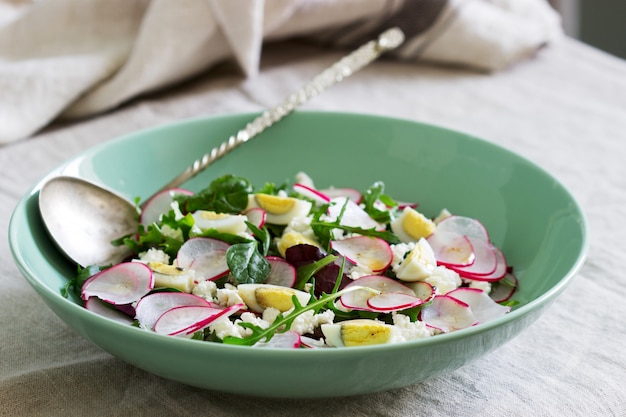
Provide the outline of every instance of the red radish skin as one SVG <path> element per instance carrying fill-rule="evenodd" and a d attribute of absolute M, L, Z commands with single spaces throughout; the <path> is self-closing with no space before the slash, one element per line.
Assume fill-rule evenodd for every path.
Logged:
<path fill-rule="evenodd" d="M 133 323 L 133 319 L 126 314 L 116 309 L 110 304 L 103 301 L 96 297 L 91 297 L 86 300 L 84 305 L 86 309 L 101 316 L 102 316 L 120 323 L 129 325 Z"/>
<path fill-rule="evenodd" d="M 469 306 L 469 305 L 459 300 L 447 295 L 438 295 L 433 298 L 431 303 L 422 307 L 420 314 L 420 318 L 427 326 L 438 330 L 442 332 L 450 332 L 470 327 L 478 324 L 478 321 Z"/>
<path fill-rule="evenodd" d="M 297 349 L 301 347 L 301 336 L 297 332 L 291 331 L 287 331 L 287 332 L 275 334 L 268 342 L 258 342 L 253 346 L 258 347 L 267 348 L 290 349 Z"/>
<path fill-rule="evenodd" d="M 248 210 L 243 214 L 248 218 L 248 222 L 259 228 L 259 229 L 263 227 L 266 221 L 267 214 L 265 210 L 259 207 L 255 207 Z"/>
<path fill-rule="evenodd" d="M 457 272 L 464 278 L 472 280 L 480 281 L 493 282 L 498 281 L 503 278 L 506 274 L 508 267 L 506 260 L 501 250 L 495 246 L 491 246 L 491 250 L 492 250 L 495 256 L 496 260 L 496 266 L 492 272 L 488 274 L 476 273 L 464 268 L 456 268 Z"/>
<path fill-rule="evenodd" d="M 223 317 L 227 317 L 240 310 L 246 307 L 242 304 L 236 304 L 224 309 L 220 309 L 207 306 L 181 306 L 172 308 L 161 315 L 157 320 L 154 326 L 155 332 L 172 336 L 188 336 L 207 327 L 217 319 Z"/>
<path fill-rule="evenodd" d="M 217 307 L 201 297 L 192 294 L 177 292 L 155 292 L 144 297 L 138 301 L 135 307 L 135 317 L 142 327 L 153 329 L 158 318 L 167 311 L 173 308 L 183 306 L 196 306 Z"/>
<path fill-rule="evenodd" d="M 470 266 L 461 266 L 449 265 L 448 267 L 454 270 L 464 277 L 488 276 L 492 274 L 496 271 L 498 264 L 498 260 L 497 249 L 491 244 L 476 240 L 470 240 L 474 251 L 475 260 Z"/>
<path fill-rule="evenodd" d="M 315 203 L 320 204 L 328 204 L 330 201 L 330 197 L 322 192 L 303 184 L 297 183 L 293 185 L 293 190 L 299 194 L 314 201 Z"/>
<path fill-rule="evenodd" d="M 369 275 L 358 278 L 347 285 L 344 289 L 348 289 L 352 287 L 361 287 L 363 288 L 347 292 L 340 297 L 339 302 L 343 307 L 354 310 L 361 310 L 372 311 L 367 302 L 370 298 L 383 293 L 399 293 L 415 297 L 415 294 L 411 288 L 393 279 L 387 277 L 376 275 Z"/>
<path fill-rule="evenodd" d="M 518 279 L 513 273 L 509 271 L 505 275 L 502 279 L 497 281 L 492 284 L 492 291 L 488 294 L 494 301 L 498 303 L 502 303 L 510 300 L 515 292 L 518 285 Z"/>
<path fill-rule="evenodd" d="M 448 292 L 447 295 L 467 304 L 470 308 L 479 323 L 484 323 L 495 319 L 504 315 L 510 311 L 510 307 L 501 305 L 497 303 L 492 299 L 481 289 L 465 287 L 462 287 L 455 290 Z"/>
<path fill-rule="evenodd" d="M 386 312 L 399 311 L 414 307 L 422 304 L 425 302 L 418 297 L 402 293 L 395 293 L 390 292 L 379 294 L 367 299 L 367 306 L 373 311 Z"/>
<path fill-rule="evenodd" d="M 357 204 L 361 203 L 362 199 L 362 194 L 357 190 L 353 188 L 329 188 L 320 190 L 320 192 L 327 196 L 331 199 L 338 198 L 347 198 Z"/>
<path fill-rule="evenodd" d="M 292 287 L 295 285 L 297 276 L 297 271 L 295 267 L 282 258 L 277 256 L 267 256 L 266 258 L 269 262 L 271 266 L 270 274 L 266 279 L 265 284 L 277 285 L 287 287 Z"/>
<path fill-rule="evenodd" d="M 433 250 L 438 264 L 448 267 L 468 267 L 474 264 L 476 258 L 471 241 L 466 236 L 450 232 L 443 232 L 435 231 L 426 239 Z"/>
<path fill-rule="evenodd" d="M 229 270 L 226 260 L 226 252 L 231 245 L 216 239 L 200 237 L 189 239 L 189 240 L 182 245 L 177 255 L 176 261 L 176 265 L 181 268 L 186 269 L 190 268 L 196 271 L 197 281 L 208 280 L 216 280 L 228 274 Z"/>
<path fill-rule="evenodd" d="M 129 304 L 136 301 L 153 289 L 154 285 L 154 278 L 152 270 L 145 264 L 138 262 L 125 262 L 113 266 L 98 273 L 87 279 L 83 285 L 81 292 L 81 296 L 85 301 L 91 297 L 96 297 L 111 304 L 118 305 Z"/>
<path fill-rule="evenodd" d="M 140 217 L 140 223 L 145 226 L 157 221 L 158 221 L 161 215 L 169 211 L 176 195 L 193 195 L 193 192 L 182 188 L 171 189 L 162 191 L 153 196 L 143 205 Z"/>
<path fill-rule="evenodd" d="M 351 262 L 355 264 L 366 268 L 373 272 L 381 272 L 387 269 L 393 260 L 393 254 L 390 246 L 385 240 L 375 237 L 358 236 L 330 242 L 331 248 Z"/>

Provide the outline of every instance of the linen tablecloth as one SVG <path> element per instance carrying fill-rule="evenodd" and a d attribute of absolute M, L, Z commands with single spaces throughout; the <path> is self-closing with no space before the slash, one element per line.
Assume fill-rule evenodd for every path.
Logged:
<path fill-rule="evenodd" d="M 354 112 L 393 116 L 441 125 L 479 136 L 518 153 L 546 169 L 572 191 L 589 219 L 591 242 L 588 259 L 576 278 L 539 320 L 506 345 L 457 371 L 403 389 L 363 396 L 326 400 L 288 400 L 251 398 L 193 388 L 148 374 L 116 359 L 73 332 L 44 305 L 13 264 L 6 237 L 0 243 L 0 416 L 242 416 L 257 415 L 280 416 L 307 415 L 332 416 L 626 416 L 626 325 L 626 274 L 622 273 L 626 258 L 626 170 L 623 159 L 626 154 L 626 63 L 576 41 L 564 39 L 542 50 L 533 58 L 498 73 L 486 74 L 467 69 L 380 60 L 307 104 L 306 109 Z M 10 215 L 19 198 L 43 175 L 78 152 L 123 134 L 191 117 L 262 110 L 276 103 L 342 55 L 337 52 L 293 41 L 270 45 L 264 50 L 257 78 L 247 80 L 227 65 L 163 92 L 137 98 L 116 111 L 78 121 L 53 124 L 33 137 L 0 148 L 0 225 L 5 237 Z"/>

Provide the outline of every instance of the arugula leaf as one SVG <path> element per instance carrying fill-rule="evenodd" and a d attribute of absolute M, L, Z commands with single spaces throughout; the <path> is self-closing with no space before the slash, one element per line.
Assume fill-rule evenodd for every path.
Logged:
<path fill-rule="evenodd" d="M 364 210 L 375 220 L 380 223 L 389 223 L 391 220 L 391 215 L 389 211 L 376 208 L 375 204 L 378 199 L 387 206 L 394 207 L 398 204 L 390 197 L 384 194 L 385 184 L 381 181 L 377 181 L 364 192 L 363 196 Z"/>
<path fill-rule="evenodd" d="M 234 214 L 239 213 L 247 207 L 248 201 L 248 194 L 252 194 L 252 187 L 249 181 L 245 178 L 228 174 L 213 180 L 207 188 L 191 196 L 183 195 L 178 195 L 174 198 L 179 203 L 181 210 L 185 213 L 193 212 L 200 209 L 214 211 L 220 213 L 229 213 Z"/>
<path fill-rule="evenodd" d="M 226 256 L 227 263 L 231 274 L 237 285 L 249 283 L 263 283 L 270 273 L 271 268 L 270 264 L 267 260 L 258 250 L 256 241 L 245 243 L 240 243 L 232 245 L 227 249 Z"/>
<path fill-rule="evenodd" d="M 339 229 L 349 233 L 354 233 L 365 236 L 374 237 L 378 237 L 386 241 L 391 244 L 397 244 L 401 242 L 396 235 L 389 231 L 379 231 L 374 228 L 368 229 L 357 227 L 341 225 L 336 222 L 326 222 L 313 220 L 310 224 L 317 238 L 321 240 L 320 236 L 326 236 L 330 235 L 332 229 Z"/>

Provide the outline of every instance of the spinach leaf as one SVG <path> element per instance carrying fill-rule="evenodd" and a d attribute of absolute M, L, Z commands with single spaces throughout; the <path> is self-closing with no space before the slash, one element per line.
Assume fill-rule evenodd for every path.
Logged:
<path fill-rule="evenodd" d="M 267 260 L 258 250 L 258 243 L 255 241 L 251 242 L 234 244 L 230 246 L 226 253 L 227 264 L 231 274 L 237 285 L 249 283 L 263 283 L 270 273 L 271 268 L 270 264 Z"/>
<path fill-rule="evenodd" d="M 213 180 L 207 188 L 191 196 L 181 195 L 176 196 L 175 200 L 179 202 L 180 207 L 183 213 L 193 212 L 200 209 L 214 211 L 220 213 L 240 213 L 245 209 L 248 203 L 248 194 L 252 194 L 253 189 L 248 179 L 228 174 Z"/>

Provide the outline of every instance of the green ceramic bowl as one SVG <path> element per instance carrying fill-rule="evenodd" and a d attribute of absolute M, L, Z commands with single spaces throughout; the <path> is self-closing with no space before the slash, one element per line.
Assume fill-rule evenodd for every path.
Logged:
<path fill-rule="evenodd" d="M 464 134 L 410 121 L 351 114 L 297 112 L 224 158 L 185 185 L 197 191 L 218 175 L 231 173 L 247 177 L 259 186 L 268 181 L 279 183 L 301 170 L 311 175 L 319 186 L 349 186 L 365 188 L 380 179 L 386 183 L 386 192 L 400 200 L 420 202 L 420 211 L 434 217 L 442 208 L 481 220 L 490 232 L 493 241 L 501 247 L 519 277 L 520 286 L 514 298 L 520 302 L 510 314 L 488 323 L 452 333 L 407 343 L 343 349 L 293 350 L 259 349 L 211 343 L 158 335 L 95 315 L 81 307 L 79 300 L 62 298 L 59 291 L 76 269 L 54 248 L 43 227 L 37 205 L 39 182 L 19 203 L 10 223 L 10 242 L 15 261 L 30 284 L 57 315 L 79 333 L 121 360 L 160 376 L 202 388 L 266 397 L 326 397 L 354 395 L 403 387 L 456 369 L 502 345 L 536 320 L 574 276 L 584 260 L 588 241 L 583 213 L 568 191 L 552 177 L 530 162 L 498 146 Z M 50 173 L 73 173 L 110 187 L 131 198 L 138 196 L 144 199 L 188 165 L 251 120 L 255 114 L 241 114 L 187 121 L 134 134 L 96 146 Z"/>

